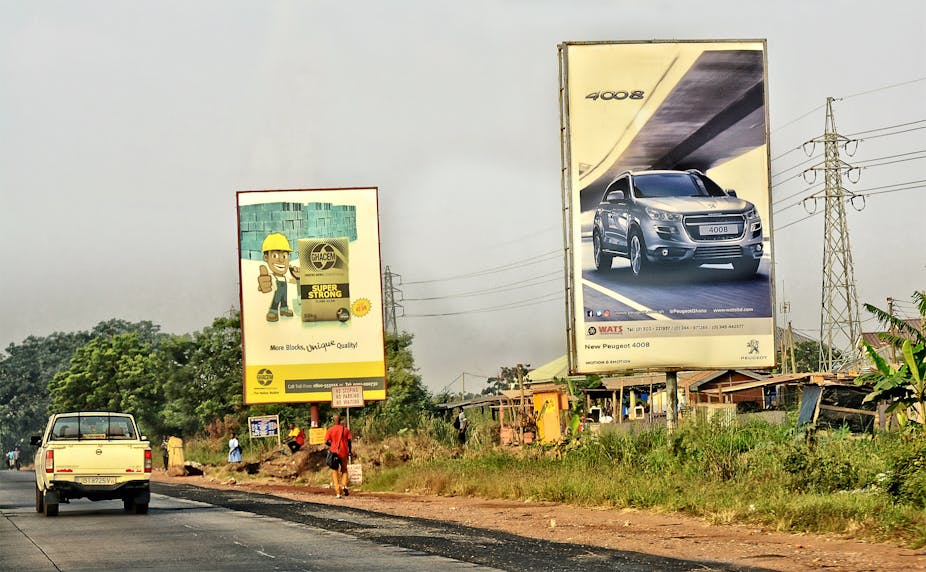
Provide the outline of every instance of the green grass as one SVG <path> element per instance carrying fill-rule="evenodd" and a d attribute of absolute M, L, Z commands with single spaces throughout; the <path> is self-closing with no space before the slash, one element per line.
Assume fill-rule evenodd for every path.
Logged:
<path fill-rule="evenodd" d="M 518 451 L 468 444 L 464 452 L 411 461 L 403 465 L 367 472 L 364 489 L 557 502 L 575 505 L 685 512 L 718 523 L 746 523 L 780 531 L 822 533 L 920 547 L 926 545 L 926 513 L 916 500 L 921 494 L 923 477 L 916 460 L 926 449 L 920 436 L 888 434 L 861 438 L 842 431 L 810 438 L 785 427 L 756 423 L 745 426 L 685 426 L 671 436 L 660 430 L 644 433 L 611 433 L 557 447 L 530 446 Z M 895 469 L 908 472 L 907 478 L 897 478 Z M 892 484 L 899 493 L 893 494 L 885 484 Z"/>

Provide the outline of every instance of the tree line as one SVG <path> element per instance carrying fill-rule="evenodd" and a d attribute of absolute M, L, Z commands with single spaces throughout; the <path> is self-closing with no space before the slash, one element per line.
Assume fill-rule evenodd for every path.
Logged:
<path fill-rule="evenodd" d="M 51 413 L 80 410 L 122 411 L 134 414 L 148 437 L 170 434 L 186 436 L 217 434 L 242 424 L 248 416 L 279 414 L 282 420 L 306 422 L 308 406 L 280 405 L 244 405 L 242 391 L 241 338 L 240 316 L 234 312 L 215 318 L 210 325 L 195 333 L 179 335 L 162 332 L 160 326 L 150 321 L 132 322 L 116 319 L 101 322 L 89 331 L 56 332 L 44 337 L 30 336 L 21 343 L 9 345 L 0 357 L 0 449 L 5 450 L 28 443 L 30 435 L 40 433 Z M 386 362 L 390 396 L 357 412 L 359 416 L 377 416 L 385 427 L 414 426 L 421 412 L 433 409 L 433 401 L 416 370 L 410 347 L 414 336 L 404 333 L 386 336 Z"/>

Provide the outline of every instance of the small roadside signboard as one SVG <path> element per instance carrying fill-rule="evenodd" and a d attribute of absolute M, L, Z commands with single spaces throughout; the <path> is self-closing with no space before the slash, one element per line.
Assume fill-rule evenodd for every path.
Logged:
<path fill-rule="evenodd" d="M 279 419 L 278 415 L 267 415 L 265 416 L 249 417 L 248 421 L 250 437 L 253 438 L 276 437 L 281 447 L 281 440 L 279 423 Z"/>
<path fill-rule="evenodd" d="M 363 394 L 363 385 L 349 385 L 345 386 L 331 387 L 332 400 L 331 405 L 332 408 L 346 408 L 347 412 L 347 427 L 350 428 L 350 421 L 349 412 L 351 407 L 363 407 L 365 404 Z"/>
<path fill-rule="evenodd" d="M 365 404 L 363 394 L 363 385 L 349 385 L 345 386 L 338 386 L 330 388 L 332 397 L 331 406 L 335 408 L 363 407 Z"/>

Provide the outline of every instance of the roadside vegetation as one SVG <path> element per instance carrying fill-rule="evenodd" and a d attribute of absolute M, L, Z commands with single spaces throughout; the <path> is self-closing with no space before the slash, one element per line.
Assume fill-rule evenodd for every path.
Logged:
<path fill-rule="evenodd" d="M 796 427 L 794 419 L 783 425 L 684 422 L 671 434 L 660 428 L 625 432 L 610 429 L 575 431 L 562 444 L 509 447 L 498 446 L 499 424 L 490 415 L 468 410 L 470 429 L 465 446 L 457 444 L 450 411 L 437 405 L 452 400 L 446 395 L 430 395 L 414 367 L 411 335 L 386 336 L 389 399 L 350 412 L 356 459 L 364 465 L 364 490 L 556 502 L 602 508 L 683 512 L 719 524 L 742 523 L 779 531 L 823 533 L 917 547 L 926 546 L 926 437 L 921 419 L 908 406 L 923 406 L 926 375 L 926 342 L 921 331 L 900 330 L 907 325 L 890 321 L 901 334 L 889 340 L 899 348 L 903 360 L 894 366 L 872 354 L 875 369 L 863 379 L 874 386 L 871 400 L 891 399 L 903 424 L 899 429 L 864 436 L 844 430 L 821 432 Z M 279 455 L 275 440 L 247 438 L 247 417 L 276 413 L 285 428 L 291 421 L 308 428 L 308 405 L 243 405 L 241 395 L 240 322 L 233 312 L 199 332 L 181 336 L 164 334 L 151 322 L 104 321 L 89 332 L 59 333 L 10 345 L 0 357 L 0 447 L 23 444 L 43 426 L 48 413 L 70 410 L 117 410 L 135 414 L 155 448 L 166 434 L 184 437 L 186 459 L 205 465 L 208 475 L 219 480 L 261 478 L 297 484 L 326 484 L 331 475 L 321 464 L 321 446 L 306 447 L 312 458 L 293 472 L 264 472 Z M 227 438 L 233 430 L 240 435 L 246 459 L 242 464 L 227 464 Z M 488 386 L 506 387 L 504 367 L 501 376 Z M 926 297 L 916 295 L 919 309 L 926 316 Z M 320 415 L 326 424 L 332 412 L 323 404 Z M 880 320 L 890 317 L 869 308 Z"/>

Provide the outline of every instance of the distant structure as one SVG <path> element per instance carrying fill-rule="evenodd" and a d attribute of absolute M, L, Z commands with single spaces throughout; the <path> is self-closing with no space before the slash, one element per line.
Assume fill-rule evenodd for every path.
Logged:
<path fill-rule="evenodd" d="M 804 179 L 808 181 L 808 174 L 813 174 L 815 181 L 817 172 L 823 171 L 825 179 L 822 194 L 817 192 L 804 200 L 805 209 L 812 214 L 816 211 L 817 200 L 824 199 L 825 205 L 822 303 L 821 304 L 819 371 L 839 372 L 859 369 L 860 357 L 858 342 L 861 335 L 861 327 L 845 206 L 848 201 L 857 210 L 864 209 L 864 197 L 846 190 L 842 185 L 843 173 L 853 184 L 852 174 L 860 171 L 840 158 L 840 146 L 849 155 L 853 155 L 858 142 L 839 135 L 836 129 L 832 106 L 833 98 L 829 97 L 826 103 L 826 123 L 824 135 L 804 143 L 804 150 L 811 156 L 817 143 L 824 144 L 824 162 L 804 171 Z M 854 144 L 853 151 L 849 153 L 849 146 Z"/>
<path fill-rule="evenodd" d="M 397 317 L 396 308 L 402 308 L 400 303 L 401 297 L 401 293 L 398 289 L 396 283 L 401 281 L 400 276 L 391 272 L 389 266 L 385 266 L 383 277 L 384 307 L 384 329 L 385 333 L 397 336 Z"/>

